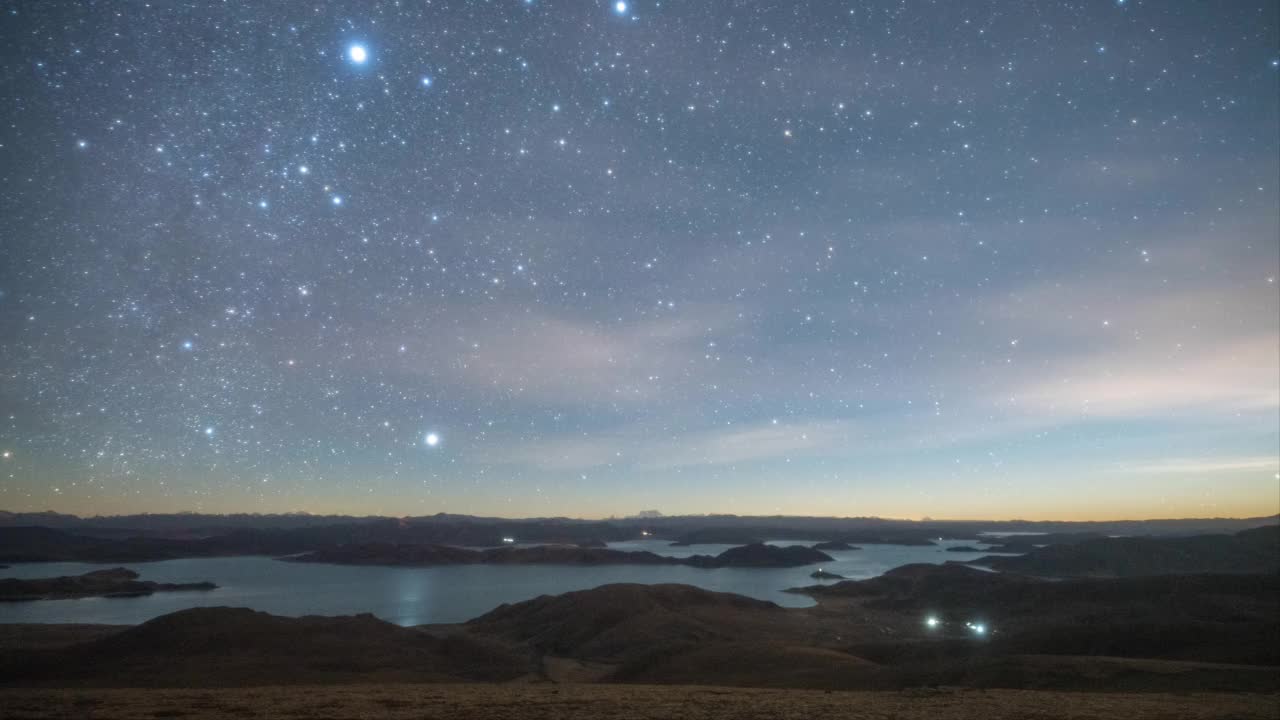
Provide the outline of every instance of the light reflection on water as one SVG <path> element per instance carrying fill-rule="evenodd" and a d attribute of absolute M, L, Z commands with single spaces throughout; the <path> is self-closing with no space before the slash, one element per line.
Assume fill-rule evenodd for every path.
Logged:
<path fill-rule="evenodd" d="M 971 560 L 983 554 L 946 552 L 945 547 L 967 543 L 947 540 L 937 546 L 864 545 L 857 551 L 828 551 L 835 561 L 786 569 L 736 568 L 703 569 L 680 566 L 616 565 L 612 566 L 470 565 L 417 568 L 326 565 L 279 562 L 265 557 L 206 558 L 123 564 L 141 573 L 143 580 L 180 583 L 210 580 L 220 586 L 216 591 L 161 593 L 141 598 L 64 600 L 0 604 L 0 622 L 85 623 L 132 624 L 181 609 L 202 606 L 242 606 L 286 616 L 370 613 L 400 625 L 463 622 L 502 604 L 613 583 L 681 583 L 768 600 L 784 606 L 802 607 L 814 604 L 807 596 L 781 592 L 786 588 L 817 583 L 808 574 L 820 569 L 855 579 L 872 577 L 903 564 Z M 32 563 L 0 570 L 0 577 L 47 577 L 78 574 L 112 565 L 77 563 Z M 733 546 L 706 544 L 672 548 L 666 540 L 645 540 L 609 544 L 618 550 L 645 550 L 669 556 L 715 555 Z M 790 545 L 800 541 L 771 542 Z"/>

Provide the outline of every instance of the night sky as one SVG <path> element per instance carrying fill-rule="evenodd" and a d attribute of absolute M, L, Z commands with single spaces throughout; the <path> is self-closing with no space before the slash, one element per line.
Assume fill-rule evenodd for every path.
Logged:
<path fill-rule="evenodd" d="M 1090 518 L 1259 515 L 1280 512 L 1280 43 L 1276 2 L 585 2 L 4 2 L 0 24 L 0 509 L 98 513 L 201 511 L 610 516 L 654 508 L 670 513 L 819 514 L 952 518 Z"/>

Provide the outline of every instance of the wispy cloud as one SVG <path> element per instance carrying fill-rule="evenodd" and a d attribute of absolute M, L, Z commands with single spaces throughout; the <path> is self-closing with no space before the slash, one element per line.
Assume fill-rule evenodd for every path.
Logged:
<path fill-rule="evenodd" d="M 603 403 L 636 404 L 671 395 L 681 383 L 701 373 L 696 359 L 702 354 L 706 338 L 736 323 L 735 315 L 718 307 L 689 307 L 669 316 L 627 323 L 587 321 L 544 313 L 523 313 L 513 321 L 509 316 L 498 323 L 475 318 L 458 333 L 461 343 L 452 367 L 458 380 L 477 386 L 499 390 L 514 398 L 596 405 Z"/>
<path fill-rule="evenodd" d="M 1205 421 L 1241 413 L 1274 413 L 1280 406 L 1280 307 L 1273 283 L 1263 274 L 1234 269 L 1241 276 L 1233 284 L 1203 277 L 1207 259 L 1203 245 L 1186 242 L 1165 247 L 1148 263 L 1135 256 L 1123 261 L 1129 270 L 1097 273 L 1071 280 L 1044 281 L 990 298 L 981 312 L 991 341 L 1009 343 L 1010 366 L 994 374 L 993 385 L 1020 411 L 1047 417 L 1152 417 L 1196 413 Z"/>
<path fill-rule="evenodd" d="M 1215 414 L 1266 411 L 1280 409 L 1280 389 L 1275 381 L 1280 359 L 1275 335 L 1264 335 L 1233 341 L 1230 345 L 1168 350 L 1161 346 L 1106 349 L 1056 362 L 1044 377 L 1015 390 L 1013 396 L 1024 411 L 1053 414 L 1063 413 L 1113 417 L 1150 416 L 1171 411 L 1201 411 Z"/>
<path fill-rule="evenodd" d="M 1280 469 L 1280 456 L 1244 456 L 1239 457 L 1205 458 L 1174 458 L 1159 460 L 1148 463 L 1126 466 L 1124 471 L 1139 474 L 1211 474 L 1240 471 L 1275 471 Z"/>
<path fill-rule="evenodd" d="M 831 451 L 846 444 L 852 424 L 832 420 L 800 423 L 760 424 L 686 433 L 657 432 L 636 426 L 618 432 L 604 433 L 587 437 L 553 438 L 543 441 L 499 445 L 487 456 L 489 461 L 498 464 L 527 465 L 550 471 L 574 471 L 614 465 L 623 465 L 643 470 L 658 470 L 697 466 L 730 466 L 742 463 L 783 459 L 798 454 Z"/>

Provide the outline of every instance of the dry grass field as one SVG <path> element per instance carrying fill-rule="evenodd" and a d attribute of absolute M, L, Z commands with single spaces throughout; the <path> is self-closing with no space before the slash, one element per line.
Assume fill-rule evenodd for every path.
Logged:
<path fill-rule="evenodd" d="M 1280 715 L 1280 695 L 1067 693 L 1015 690 L 932 689 L 885 692 L 838 692 L 725 688 L 698 686 L 537 684 L 461 684 L 303 686 L 199 690 L 158 689 L 0 690 L 0 716 L 12 720 L 55 718 L 71 720 L 154 720 L 160 718 L 207 718 L 221 720 L 260 718 L 334 720 L 364 718 L 439 720 L 530 718 L 534 719 L 647 720 L 666 717 L 693 720 L 716 718 L 769 719 L 856 718 L 870 720 L 973 720 L 1069 718 L 1075 720 L 1123 719 L 1128 720 L 1190 720 L 1218 718 L 1273 720 Z"/>

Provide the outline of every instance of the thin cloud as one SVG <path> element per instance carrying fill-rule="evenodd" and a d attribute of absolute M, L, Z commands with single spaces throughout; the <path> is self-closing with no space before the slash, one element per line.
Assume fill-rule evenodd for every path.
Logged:
<path fill-rule="evenodd" d="M 1280 456 L 1244 456 L 1242 457 L 1210 458 L 1174 458 L 1125 467 L 1125 471 L 1138 474 L 1211 474 L 1244 471 L 1275 471 L 1280 468 Z"/>
<path fill-rule="evenodd" d="M 745 462 L 779 460 L 801 454 L 833 451 L 847 443 L 850 424 L 836 421 L 817 421 L 802 423 L 771 423 L 687 433 L 656 433 L 637 427 L 590 437 L 553 438 L 542 441 L 499 445 L 486 457 L 495 464 L 525 465 L 548 471 L 579 471 L 621 464 L 643 470 L 660 470 L 698 466 L 730 466 Z"/>

